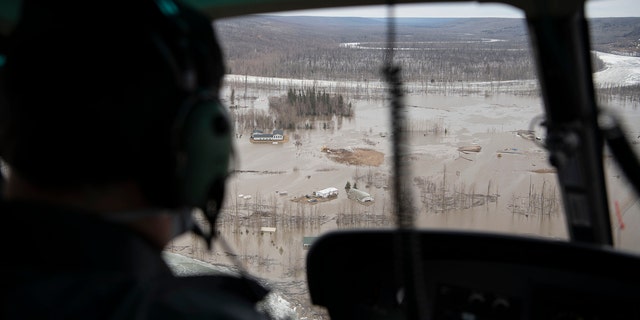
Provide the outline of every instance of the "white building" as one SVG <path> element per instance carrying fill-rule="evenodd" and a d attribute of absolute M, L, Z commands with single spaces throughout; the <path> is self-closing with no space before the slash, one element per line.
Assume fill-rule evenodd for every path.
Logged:
<path fill-rule="evenodd" d="M 317 191 L 314 192 L 315 196 L 324 198 L 333 197 L 333 196 L 337 197 L 338 195 L 338 189 L 334 187 L 330 187 L 325 189 Z"/>
<path fill-rule="evenodd" d="M 250 138 L 256 141 L 280 141 L 284 140 L 284 131 L 282 130 L 277 129 L 272 131 L 274 132 L 272 133 L 265 133 L 260 130 L 254 130 L 252 133 Z"/>
<path fill-rule="evenodd" d="M 273 140 L 283 140 L 284 138 L 284 131 L 282 130 L 278 130 L 278 129 L 273 131 Z"/>

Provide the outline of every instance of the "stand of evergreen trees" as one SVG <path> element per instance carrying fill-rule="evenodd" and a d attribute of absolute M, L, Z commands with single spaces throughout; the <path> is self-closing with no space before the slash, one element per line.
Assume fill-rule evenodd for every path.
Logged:
<path fill-rule="evenodd" d="M 269 113 L 262 110 L 252 110 L 240 113 L 232 112 L 232 116 L 237 132 L 247 132 L 256 128 L 260 128 L 264 130 L 279 129 L 289 130 L 300 129 L 312 129 L 316 127 L 316 123 L 321 123 L 324 130 L 335 126 L 335 122 L 341 123 L 342 118 L 350 118 L 354 116 L 354 109 L 351 102 L 347 102 L 341 94 L 332 95 L 323 90 L 318 90 L 314 87 L 298 89 L 289 88 L 286 95 L 269 98 Z"/>

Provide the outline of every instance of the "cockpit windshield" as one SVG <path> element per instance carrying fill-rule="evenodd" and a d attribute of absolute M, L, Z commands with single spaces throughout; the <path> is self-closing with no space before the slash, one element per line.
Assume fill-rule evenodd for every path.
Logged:
<path fill-rule="evenodd" d="M 392 12 L 385 6 L 275 13 L 219 19 L 214 22 L 226 54 L 228 71 L 221 96 L 232 112 L 238 158 L 218 230 L 236 248 L 233 253 L 219 246 L 208 252 L 189 238 L 175 240 L 168 251 L 191 256 L 215 264 L 229 261 L 227 255 L 235 255 L 249 270 L 269 280 L 295 308 L 299 317 L 320 318 L 323 312 L 308 304 L 305 282 L 305 258 L 308 249 L 319 236 L 332 230 L 396 228 L 397 219 L 393 199 L 393 153 L 391 101 L 401 98 L 405 152 L 401 159 L 407 168 L 403 190 L 419 229 L 469 230 L 565 240 L 570 239 L 558 177 L 545 146 L 546 132 L 543 99 L 525 18 L 521 10 L 505 5 L 458 4 L 446 6 L 424 4 L 420 5 L 396 5 Z M 599 103 L 618 113 L 637 152 L 640 118 L 640 61 L 636 31 L 640 18 L 594 17 L 589 17 L 592 46 L 593 75 Z M 610 153 L 605 153 L 606 177 L 615 247 L 640 252 L 637 228 L 639 216 L 638 196 L 622 175 Z M 383 72 L 389 47 L 393 47 L 393 61 L 400 69 L 401 97 L 391 97 Z M 394 34 L 389 38 L 390 19 Z"/>
<path fill-rule="evenodd" d="M 640 9 L 635 0 L 588 1 L 584 11 L 589 33 L 579 40 L 589 42 L 589 53 L 580 54 L 579 43 L 568 43 L 580 24 L 570 19 L 545 20 L 544 8 L 531 9 L 532 17 L 513 5 L 468 2 L 379 5 L 285 11 L 228 9 L 234 14 L 215 15 L 215 8 L 231 5 L 232 1 L 205 6 L 197 1 L 186 1 L 209 14 L 224 53 L 226 72 L 219 98 L 228 109 L 233 127 L 234 165 L 215 230 L 218 238 L 210 248 L 195 234 L 185 234 L 172 240 L 164 251 L 168 262 L 180 274 L 204 273 L 220 266 L 224 272 L 244 269 L 274 289 L 275 297 L 268 308 L 276 318 L 328 319 L 328 311 L 311 303 L 307 278 L 307 256 L 316 241 L 329 232 L 352 230 L 393 230 L 406 224 L 418 230 L 468 231 L 571 243 L 612 244 L 613 251 L 640 254 L 640 200 L 632 179 L 620 164 L 620 147 L 605 142 L 601 159 L 590 159 L 585 166 L 579 156 L 599 158 L 602 139 L 590 125 L 590 93 L 602 115 L 615 115 L 592 125 L 610 129 L 605 135 L 620 131 L 629 144 L 633 160 L 640 152 Z M 604 181 L 593 180 L 596 191 L 589 193 L 590 176 L 598 178 L 600 168 L 604 169 Z M 574 79 L 585 80 L 563 92 L 556 87 Z M 588 60 L 588 73 L 571 62 L 574 58 Z M 590 212 L 608 211 L 608 218 L 590 216 Z M 446 275 L 446 263 L 432 268 Z M 376 243 L 358 242 L 365 251 Z M 564 39 L 546 30 L 566 32 Z M 0 31 L 5 30 L 4 16 L 0 13 Z M 389 256 L 381 254 L 377 259 L 388 262 Z M 606 120 L 620 119 L 618 127 Z M 275 9 L 277 0 L 264 6 Z M 4 163 L 0 162 L 0 171 L 6 175 Z M 579 100 L 586 110 L 574 105 Z"/>

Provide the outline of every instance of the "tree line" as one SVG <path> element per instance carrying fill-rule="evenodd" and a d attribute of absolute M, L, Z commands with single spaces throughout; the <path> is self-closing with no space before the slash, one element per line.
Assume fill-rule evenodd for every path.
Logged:
<path fill-rule="evenodd" d="M 293 109 L 298 116 L 335 116 L 350 117 L 354 116 L 352 103 L 345 103 L 343 96 L 339 94 L 331 96 L 324 90 L 318 90 L 314 87 L 298 89 L 289 88 L 286 95 L 287 96 L 273 97 L 269 100 L 269 108 L 279 114 L 283 114 L 290 113 Z"/>
<path fill-rule="evenodd" d="M 227 73 L 277 78 L 310 79 L 336 81 L 344 80 L 364 83 L 383 80 L 382 71 L 386 46 L 384 23 L 367 21 L 363 24 L 349 24 L 351 20 L 336 20 L 330 24 L 321 19 L 290 20 L 296 18 L 252 17 L 218 22 L 217 27 L 224 49 L 227 66 Z M 426 88 L 448 91 L 451 84 L 464 83 L 492 83 L 491 91 L 501 91 L 500 83 L 506 81 L 537 79 L 537 72 L 524 21 L 517 19 L 458 19 L 452 22 L 425 20 L 418 24 L 411 23 L 398 25 L 398 37 L 395 43 L 395 61 L 401 68 L 401 79 L 406 82 L 423 83 Z M 592 32 L 594 49 L 606 52 L 612 51 L 637 52 L 635 33 L 631 32 L 637 20 L 621 19 L 593 20 Z M 635 87 L 628 88 L 624 83 L 601 89 L 597 87 L 601 96 L 620 95 L 626 99 L 636 100 L 638 95 Z M 605 64 L 592 53 L 593 73 L 603 69 Z"/>
<path fill-rule="evenodd" d="M 354 109 L 351 102 L 347 102 L 341 94 L 330 94 L 323 90 L 318 90 L 314 87 L 308 88 L 289 88 L 286 95 L 269 98 L 269 111 L 251 109 L 241 113 L 232 112 L 232 116 L 237 132 L 246 132 L 260 127 L 265 130 L 274 129 L 283 129 L 287 130 L 300 129 L 315 129 L 317 121 L 321 123 L 324 129 L 334 126 L 334 122 L 341 122 L 341 118 L 350 118 L 354 116 Z"/>

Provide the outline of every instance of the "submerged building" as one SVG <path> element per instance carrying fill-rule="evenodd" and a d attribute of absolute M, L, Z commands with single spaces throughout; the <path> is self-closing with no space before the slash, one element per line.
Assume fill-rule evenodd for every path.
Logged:
<path fill-rule="evenodd" d="M 333 197 L 337 197 L 338 195 L 338 189 L 334 187 L 330 187 L 322 190 L 316 191 L 314 193 L 315 196 L 324 198 Z"/>
<path fill-rule="evenodd" d="M 272 133 L 264 133 L 263 131 L 259 130 L 254 130 L 251 134 L 250 138 L 253 140 L 258 141 L 280 141 L 284 139 L 284 131 L 279 129 L 275 129 Z"/>
<path fill-rule="evenodd" d="M 347 194 L 349 199 L 355 199 L 360 202 L 373 202 L 374 198 L 368 193 L 358 189 L 352 188 L 348 190 L 348 194 Z"/>

